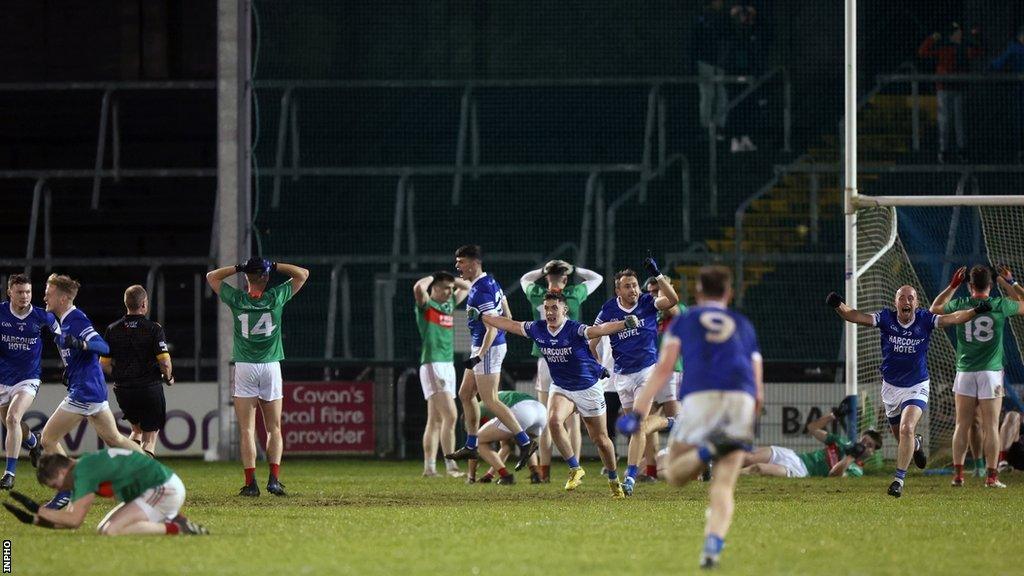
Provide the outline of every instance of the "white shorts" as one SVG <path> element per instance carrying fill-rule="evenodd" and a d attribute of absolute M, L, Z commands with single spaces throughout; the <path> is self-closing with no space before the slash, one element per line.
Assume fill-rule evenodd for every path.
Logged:
<path fill-rule="evenodd" d="M 98 403 L 80 402 L 69 397 L 65 397 L 57 409 L 87 417 L 92 416 L 104 411 L 109 411 L 109 403 L 105 401 Z"/>
<path fill-rule="evenodd" d="M 235 362 L 232 397 L 245 398 L 252 398 L 257 397 L 265 401 L 273 401 L 283 398 L 283 385 L 280 362 L 257 363 Z"/>
<path fill-rule="evenodd" d="M 500 344 L 489 348 L 487 352 L 481 360 L 473 369 L 474 374 L 483 375 L 500 374 L 501 370 L 501 366 L 506 353 L 506 344 Z M 478 356 L 479 347 L 471 346 L 471 356 Z"/>
<path fill-rule="evenodd" d="M 600 383 L 596 383 L 587 389 L 576 391 L 572 391 L 561 388 L 555 384 L 551 384 L 549 391 L 549 402 L 556 394 L 564 396 L 573 402 L 578 412 L 584 417 L 594 417 L 604 415 L 607 409 L 606 403 L 604 397 L 604 391 Z"/>
<path fill-rule="evenodd" d="M 904 408 L 908 405 L 917 405 L 923 410 L 927 409 L 929 393 L 930 379 L 906 388 L 891 385 L 883 380 L 880 393 L 887 417 L 891 424 L 899 419 Z"/>
<path fill-rule="evenodd" d="M 771 453 L 769 463 L 782 466 L 787 469 L 787 477 L 794 478 L 804 478 L 808 476 L 808 471 L 804 463 L 793 449 L 772 445 L 774 446 L 770 446 Z"/>
<path fill-rule="evenodd" d="M 547 410 L 545 406 L 536 400 L 524 400 L 513 405 L 510 409 L 518 423 L 524 432 L 534 437 L 540 437 L 547 425 Z M 512 433 L 500 420 L 495 419 L 499 430 L 508 433 Z"/>
<path fill-rule="evenodd" d="M 541 357 L 537 359 L 537 371 L 535 379 L 535 390 L 538 392 L 542 392 L 547 393 L 552 382 L 549 369 L 545 358 Z"/>
<path fill-rule="evenodd" d="M 147 490 L 131 502 L 144 511 L 149 521 L 158 523 L 170 521 L 177 516 L 184 502 L 186 491 L 182 481 L 176 474 L 172 475 L 164 484 Z"/>
<path fill-rule="evenodd" d="M 694 445 L 702 444 L 711 433 L 719 431 L 733 439 L 742 440 L 752 439 L 755 414 L 755 401 L 752 395 L 739 391 L 704 391 L 687 394 L 682 400 L 679 414 L 676 419 L 676 423 L 671 432 L 671 441 Z"/>
<path fill-rule="evenodd" d="M 632 409 L 636 395 L 648 380 L 654 369 L 654 364 L 637 372 L 627 374 L 613 373 L 611 377 L 623 408 L 628 410 Z"/>
<path fill-rule="evenodd" d="M 1004 371 L 956 372 L 953 390 L 956 394 L 982 399 L 991 399 L 1004 397 Z"/>
<path fill-rule="evenodd" d="M 455 378 L 455 370 L 453 362 L 434 362 L 421 365 L 419 371 L 419 377 L 425 400 L 428 399 L 436 393 L 441 392 L 445 392 L 454 397 L 456 393 Z"/>
<path fill-rule="evenodd" d="M 681 382 L 682 372 L 673 372 L 669 379 L 669 381 L 654 398 L 654 404 L 664 404 L 678 400 L 677 399 L 677 395 L 679 383 Z"/>
<path fill-rule="evenodd" d="M 40 379 L 27 379 L 11 385 L 6 385 L 0 384 L 0 406 L 5 406 L 10 404 L 16 395 L 23 393 L 28 394 L 34 397 L 37 393 L 40 383 Z"/>

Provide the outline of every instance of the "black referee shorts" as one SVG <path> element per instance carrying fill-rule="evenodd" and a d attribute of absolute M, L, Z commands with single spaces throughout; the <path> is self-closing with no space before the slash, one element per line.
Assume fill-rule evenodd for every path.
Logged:
<path fill-rule="evenodd" d="M 166 407 L 162 382 L 143 387 L 114 387 L 114 393 L 119 406 L 123 413 L 122 419 L 139 426 L 144 432 L 153 432 L 162 429 L 166 420 Z"/>

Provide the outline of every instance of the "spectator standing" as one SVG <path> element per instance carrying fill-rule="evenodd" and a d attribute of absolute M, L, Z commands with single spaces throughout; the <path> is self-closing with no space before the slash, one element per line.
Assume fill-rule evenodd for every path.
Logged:
<path fill-rule="evenodd" d="M 991 62 L 991 69 L 998 71 L 1004 71 L 1019 74 L 1024 74 L 1024 24 L 1017 31 L 1016 36 L 1008 45 L 1004 51 Z M 1016 105 L 1016 115 L 1015 120 L 1017 143 L 1018 147 L 1017 158 L 1018 163 L 1024 163 L 1024 82 L 1017 81 L 1015 85 Z"/>
<path fill-rule="evenodd" d="M 963 29 L 955 22 L 950 25 L 948 33 L 945 38 L 937 31 L 923 41 L 918 50 L 919 58 L 936 60 L 936 75 L 960 74 L 969 72 L 969 62 L 980 57 L 983 51 L 978 40 L 978 28 L 972 28 L 969 37 L 965 39 Z M 939 147 L 938 162 L 943 163 L 952 160 L 962 164 L 965 160 L 964 154 L 963 97 L 963 87 L 956 83 L 937 82 Z M 950 153 L 949 142 L 949 135 L 951 123 L 955 134 L 955 150 Z"/>

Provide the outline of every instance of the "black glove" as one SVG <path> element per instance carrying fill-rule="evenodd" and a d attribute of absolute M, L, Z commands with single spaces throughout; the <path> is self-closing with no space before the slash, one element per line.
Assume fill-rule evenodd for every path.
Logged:
<path fill-rule="evenodd" d="M 463 367 L 466 369 L 471 370 L 478 364 L 483 360 L 478 356 L 473 356 L 463 361 Z"/>
<path fill-rule="evenodd" d="M 12 490 L 10 493 L 11 497 L 21 504 L 25 509 L 34 514 L 38 511 L 40 507 L 38 503 L 22 493 Z"/>
<path fill-rule="evenodd" d="M 991 311 L 992 309 L 991 305 L 989 301 L 982 301 L 973 308 L 974 312 L 979 315 L 986 313 Z"/>
<path fill-rule="evenodd" d="M 607 379 L 611 377 L 610 373 L 609 372 L 606 367 L 602 367 L 601 370 L 600 379 Z"/>
<path fill-rule="evenodd" d="M 172 386 L 175 382 L 175 380 L 173 374 L 167 375 L 161 374 L 161 378 L 166 385 L 168 386 Z"/>
<path fill-rule="evenodd" d="M 832 408 L 832 414 L 838 419 L 846 418 L 845 417 L 850 414 L 852 406 L 852 402 L 850 398 L 844 398 L 837 407 Z"/>
<path fill-rule="evenodd" d="M 661 275 L 661 273 L 657 263 L 653 257 L 648 256 L 643 262 L 643 266 L 648 275 L 653 277 L 657 277 Z"/>
<path fill-rule="evenodd" d="M 864 455 L 866 451 L 866 446 L 860 442 L 856 442 L 848 447 L 846 450 L 846 454 L 853 457 L 856 460 L 860 460 Z"/>
<path fill-rule="evenodd" d="M 4 501 L 3 506 L 22 523 L 27 524 L 34 524 L 34 514 L 27 512 Z"/>
<path fill-rule="evenodd" d="M 275 264 L 261 257 L 256 257 L 254 256 L 247 260 L 241 267 L 240 271 L 250 274 L 268 274 L 276 267 Z M 240 266 L 236 266 L 236 270 L 238 270 Z"/>
<path fill-rule="evenodd" d="M 837 308 L 845 302 L 841 296 L 834 292 L 830 292 L 826 299 L 826 303 L 833 308 Z"/>
<path fill-rule="evenodd" d="M 64 342 L 65 346 L 69 349 L 86 350 L 87 348 L 87 343 L 83 340 L 75 337 L 71 335 L 65 335 Z"/>

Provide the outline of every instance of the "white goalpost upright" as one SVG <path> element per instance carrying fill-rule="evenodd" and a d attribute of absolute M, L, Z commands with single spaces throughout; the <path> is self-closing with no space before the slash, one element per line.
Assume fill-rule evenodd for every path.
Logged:
<path fill-rule="evenodd" d="M 990 264 L 1009 263 L 1019 268 L 1024 267 L 1024 248 L 1014 241 L 1024 224 L 1024 195 L 932 195 L 872 196 L 859 194 L 857 174 L 857 111 L 856 0 L 845 0 L 845 70 L 843 156 L 845 284 L 845 299 L 849 306 L 859 309 L 861 302 L 869 311 L 892 304 L 891 298 L 900 284 L 909 284 L 918 288 L 922 302 L 926 298 L 917 272 L 898 236 L 897 207 L 977 207 L 979 225 L 984 233 L 984 244 Z M 844 323 L 845 389 L 854 406 L 870 412 L 876 403 L 861 402 L 868 390 L 860 391 L 860 378 L 876 379 L 880 356 L 877 333 L 870 329 L 859 329 L 854 323 Z M 941 403 L 941 421 L 935 424 L 942 440 L 950 433 L 944 420 L 951 419 L 952 393 L 945 389 L 955 370 L 955 350 L 944 334 L 929 350 L 929 368 L 932 375 L 932 398 L 937 409 Z M 853 410 L 847 427 L 853 438 L 858 434 L 857 410 Z M 1024 338 L 1024 322 L 1013 321 L 1011 327 L 1019 339 Z"/>

